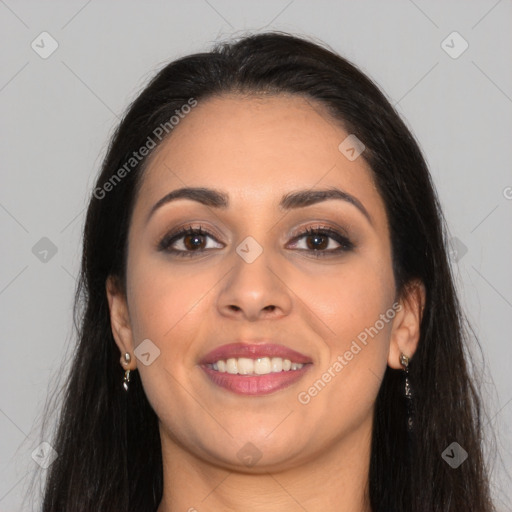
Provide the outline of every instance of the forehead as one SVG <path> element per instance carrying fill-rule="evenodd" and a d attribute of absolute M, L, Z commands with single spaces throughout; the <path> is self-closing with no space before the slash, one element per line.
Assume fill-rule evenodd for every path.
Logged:
<path fill-rule="evenodd" d="M 374 183 L 370 166 L 360 157 L 350 162 L 338 147 L 349 135 L 340 122 L 330 116 L 323 105 L 311 99 L 295 95 L 244 96 L 232 94 L 199 101 L 197 106 L 181 119 L 171 134 L 151 155 L 142 181 L 136 209 L 147 209 L 171 190 L 187 186 L 210 187 L 228 192 L 233 206 L 252 208 L 277 206 L 281 196 L 293 190 L 338 187 L 358 197 L 374 217 L 382 216 L 384 208 Z"/>

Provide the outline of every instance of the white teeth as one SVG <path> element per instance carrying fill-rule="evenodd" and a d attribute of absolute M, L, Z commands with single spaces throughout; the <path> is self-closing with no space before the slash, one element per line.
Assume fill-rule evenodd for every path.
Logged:
<path fill-rule="evenodd" d="M 261 375 L 270 373 L 272 370 L 270 360 L 267 356 L 262 358 L 258 358 L 254 363 L 254 371 L 257 375 Z"/>
<path fill-rule="evenodd" d="M 230 358 L 225 361 L 220 360 L 210 365 L 212 369 L 223 373 L 246 375 L 262 375 L 272 373 L 279 373 L 282 371 L 292 371 L 300 369 L 305 365 L 299 363 L 291 362 L 291 360 L 278 357 L 265 357 L 253 359 L 242 357 L 240 358 Z"/>
<path fill-rule="evenodd" d="M 237 359 L 231 358 L 226 361 L 226 371 L 231 374 L 237 374 L 238 372 L 238 370 Z"/>
<path fill-rule="evenodd" d="M 255 366 L 255 362 L 251 359 L 247 358 L 238 358 L 238 373 L 243 375 L 252 374 L 254 371 Z"/>
<path fill-rule="evenodd" d="M 283 361 L 281 358 L 275 357 L 271 359 L 271 362 L 272 372 L 281 372 L 283 368 Z"/>

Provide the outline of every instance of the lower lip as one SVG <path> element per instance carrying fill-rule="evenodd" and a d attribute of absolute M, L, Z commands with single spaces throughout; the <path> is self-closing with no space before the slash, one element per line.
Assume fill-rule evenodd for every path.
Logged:
<path fill-rule="evenodd" d="M 301 379 L 308 370 L 311 364 L 305 364 L 301 369 L 278 372 L 273 372 L 268 374 L 252 376 L 242 375 L 216 371 L 206 365 L 200 365 L 212 382 L 218 386 L 238 394 L 256 396 L 269 394 L 287 387 Z"/>

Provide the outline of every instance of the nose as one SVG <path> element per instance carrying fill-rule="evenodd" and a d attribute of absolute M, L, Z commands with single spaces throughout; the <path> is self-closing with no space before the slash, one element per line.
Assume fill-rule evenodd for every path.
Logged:
<path fill-rule="evenodd" d="M 291 290 L 286 284 L 286 277 L 282 268 L 275 264 L 271 266 L 265 251 L 263 251 L 255 260 L 249 263 L 237 254 L 235 258 L 234 266 L 228 274 L 227 278 L 218 296 L 218 310 L 224 316 L 228 316 L 234 319 L 244 319 L 248 321 L 255 321 L 259 319 L 276 319 L 288 315 L 292 306 Z"/>

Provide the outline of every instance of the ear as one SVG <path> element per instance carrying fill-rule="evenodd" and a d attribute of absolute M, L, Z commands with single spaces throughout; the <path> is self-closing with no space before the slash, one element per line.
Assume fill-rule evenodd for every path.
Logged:
<path fill-rule="evenodd" d="M 115 276 L 109 276 L 106 281 L 106 290 L 109 306 L 112 333 L 115 341 L 120 351 L 120 363 L 125 370 L 134 370 L 136 367 L 135 359 L 133 356 L 133 337 L 125 292 Z M 125 353 L 129 353 L 131 357 L 131 362 L 127 363 L 124 358 Z"/>
<path fill-rule="evenodd" d="M 398 369 L 403 369 L 399 359 L 401 352 L 411 359 L 416 351 L 420 336 L 420 326 L 426 299 L 426 293 L 424 283 L 420 280 L 416 278 L 407 284 L 399 301 L 399 307 L 393 321 L 388 359 L 388 364 L 391 368 Z"/>

